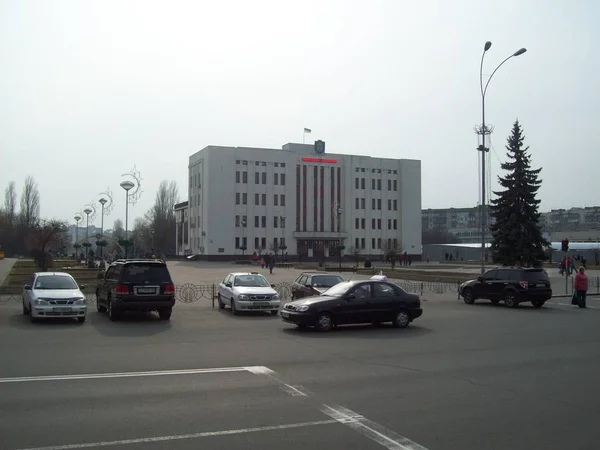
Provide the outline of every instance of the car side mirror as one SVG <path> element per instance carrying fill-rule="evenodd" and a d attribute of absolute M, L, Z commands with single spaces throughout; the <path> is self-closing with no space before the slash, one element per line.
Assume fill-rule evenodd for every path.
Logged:
<path fill-rule="evenodd" d="M 357 297 L 353 294 L 351 294 L 347 296 L 347 300 L 357 299 L 355 298 Z"/>
<path fill-rule="evenodd" d="M 79 289 L 82 290 L 86 289 L 86 285 L 84 284 L 83 284 L 79 286 Z"/>
<path fill-rule="evenodd" d="M 309 283 L 308 283 L 304 285 L 306 286 L 304 287 L 308 287 L 309 288 L 313 286 Z"/>
<path fill-rule="evenodd" d="M 484 282 L 484 278 L 482 276 L 478 276 L 477 279 L 478 281 L 483 282 Z"/>
<path fill-rule="evenodd" d="M 232 284 L 230 283 L 225 283 L 225 286 L 231 288 L 232 286 Z"/>
<path fill-rule="evenodd" d="M 24 290 L 32 290 L 32 289 L 31 285 L 26 285 L 28 284 L 24 285 Z"/>
<path fill-rule="evenodd" d="M 274 288 L 277 286 L 274 284 L 269 285 L 272 287 L 270 288 Z"/>

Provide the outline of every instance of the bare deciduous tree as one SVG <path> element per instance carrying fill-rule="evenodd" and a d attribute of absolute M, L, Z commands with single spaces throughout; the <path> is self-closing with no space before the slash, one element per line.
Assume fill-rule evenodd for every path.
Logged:
<path fill-rule="evenodd" d="M 119 239 L 123 239 L 125 236 L 125 232 L 123 222 L 121 219 L 118 219 L 114 221 L 113 228 L 113 237 L 118 240 Z"/>
<path fill-rule="evenodd" d="M 59 220 L 43 220 L 38 222 L 34 228 L 29 231 L 28 238 L 28 243 L 31 249 L 31 252 L 35 259 L 40 269 L 45 270 L 52 266 L 52 260 L 48 258 L 47 252 L 54 247 L 55 250 L 63 244 L 68 227 L 67 223 Z"/>
<path fill-rule="evenodd" d="M 5 199 L 4 212 L 6 216 L 6 219 L 9 224 L 14 225 L 16 221 L 17 195 L 15 182 L 11 181 L 5 190 Z"/>
<path fill-rule="evenodd" d="M 27 230 L 35 228 L 38 224 L 40 211 L 40 196 L 37 183 L 32 175 L 26 177 L 20 201 L 20 217 L 22 226 Z"/>
<path fill-rule="evenodd" d="M 382 251 L 386 260 L 388 260 L 394 268 L 398 254 L 401 252 L 401 244 L 399 244 L 397 240 L 390 239 L 388 240 L 382 240 Z"/>
<path fill-rule="evenodd" d="M 179 202 L 179 194 L 176 182 L 163 180 L 160 184 L 157 192 L 154 205 L 147 214 L 146 216 L 154 232 L 154 246 L 160 253 L 175 249 L 175 237 L 176 221 L 173 207 Z"/>
<path fill-rule="evenodd" d="M 359 264 L 360 254 L 362 251 L 363 250 L 359 247 L 353 246 L 349 249 L 349 253 L 354 256 L 357 266 Z"/>

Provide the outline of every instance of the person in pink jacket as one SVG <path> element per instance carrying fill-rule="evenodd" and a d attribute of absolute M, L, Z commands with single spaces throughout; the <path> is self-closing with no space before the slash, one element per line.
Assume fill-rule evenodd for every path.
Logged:
<path fill-rule="evenodd" d="M 578 306 L 581 308 L 586 308 L 586 295 L 588 288 L 588 278 L 585 272 L 585 267 L 581 266 L 574 280 L 574 289 L 576 290 L 578 299 Z"/>

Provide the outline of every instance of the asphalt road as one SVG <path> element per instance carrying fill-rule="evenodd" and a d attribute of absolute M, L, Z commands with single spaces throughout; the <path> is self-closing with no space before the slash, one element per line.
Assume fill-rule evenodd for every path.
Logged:
<path fill-rule="evenodd" d="M 32 324 L 20 314 L 19 302 L 0 303 L 0 448 L 4 450 L 40 448 L 46 450 L 89 448 L 198 449 L 328 449 L 531 450 L 598 449 L 600 445 L 600 300 L 590 300 L 588 311 L 552 303 L 540 310 L 524 306 L 514 310 L 483 303 L 470 306 L 451 298 L 430 296 L 423 316 L 406 330 L 371 326 L 345 327 L 327 334 L 298 330 L 269 315 L 230 316 L 229 311 L 212 310 L 205 304 L 178 304 L 170 322 L 162 322 L 152 315 L 134 315 L 115 323 L 92 310 L 84 326 L 68 321 Z"/>

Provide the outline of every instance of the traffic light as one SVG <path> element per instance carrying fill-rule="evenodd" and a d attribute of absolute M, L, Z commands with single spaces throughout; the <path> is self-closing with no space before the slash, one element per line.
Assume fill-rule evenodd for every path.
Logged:
<path fill-rule="evenodd" d="M 565 239 L 561 241 L 561 250 L 564 252 L 568 252 L 569 246 L 569 240 L 567 239 Z"/>

